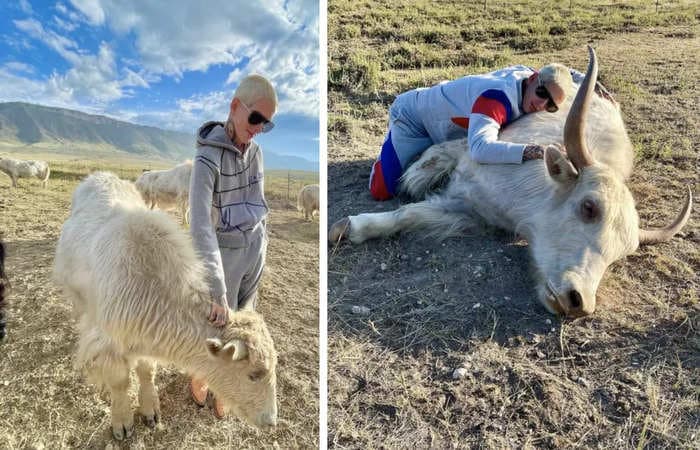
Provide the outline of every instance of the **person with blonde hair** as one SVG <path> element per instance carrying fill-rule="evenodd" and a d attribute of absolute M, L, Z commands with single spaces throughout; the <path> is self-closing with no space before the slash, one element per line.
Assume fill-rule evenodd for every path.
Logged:
<path fill-rule="evenodd" d="M 499 141 L 499 129 L 524 115 L 541 111 L 556 112 L 565 100 L 575 92 L 575 83 L 583 79 L 584 75 L 556 62 L 543 66 L 539 71 L 522 65 L 516 65 L 485 74 L 467 76 L 451 81 L 446 81 L 431 87 L 414 89 L 397 96 L 389 109 L 389 129 L 379 155 L 372 168 L 369 186 L 371 195 L 378 200 L 386 200 L 396 195 L 400 176 L 418 156 L 431 145 L 466 137 L 471 160 L 485 164 L 518 164 L 530 160 L 543 158 L 544 148 L 537 144 Z"/>
<path fill-rule="evenodd" d="M 257 290 L 263 271 L 267 244 L 265 218 L 269 210 L 264 197 L 262 148 L 252 139 L 259 133 L 269 132 L 274 126 L 272 120 L 277 108 L 277 96 L 271 83 L 262 75 L 250 75 L 241 80 L 230 103 L 227 122 L 206 122 L 197 131 L 197 150 L 193 163 L 189 194 L 190 208 L 190 232 L 196 249 L 204 264 L 212 301 L 208 319 L 215 326 L 220 327 L 226 324 L 230 312 L 243 308 L 256 308 Z M 200 407 L 205 405 L 208 392 L 206 380 L 191 379 L 190 390 L 193 399 Z M 225 413 L 221 404 L 215 399 L 214 410 L 216 416 L 222 418 Z"/>

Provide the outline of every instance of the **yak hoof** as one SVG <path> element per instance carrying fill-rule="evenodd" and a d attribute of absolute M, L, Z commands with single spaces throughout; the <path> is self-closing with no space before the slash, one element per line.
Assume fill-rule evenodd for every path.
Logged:
<path fill-rule="evenodd" d="M 155 413 L 151 415 L 144 415 L 143 417 L 143 421 L 146 426 L 152 429 L 156 427 L 159 422 L 159 414 Z"/>
<path fill-rule="evenodd" d="M 121 441 L 132 436 L 134 428 L 133 423 L 129 426 L 125 425 L 121 425 L 112 426 L 112 431 L 113 435 L 116 440 Z"/>
<path fill-rule="evenodd" d="M 344 218 L 339 220 L 332 225 L 329 234 L 329 242 L 336 243 L 348 238 L 350 230 L 350 220 L 348 216 Z"/>

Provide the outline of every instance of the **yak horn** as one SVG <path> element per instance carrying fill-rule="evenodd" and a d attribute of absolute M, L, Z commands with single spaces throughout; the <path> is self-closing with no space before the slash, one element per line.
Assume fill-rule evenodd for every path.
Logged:
<path fill-rule="evenodd" d="M 234 361 L 245 359 L 248 355 L 248 349 L 246 343 L 242 340 L 238 339 L 234 339 L 229 343 L 225 345 L 230 345 L 236 350 L 230 353 Z"/>
<path fill-rule="evenodd" d="M 689 219 L 692 208 L 692 193 L 689 186 L 688 189 L 685 206 L 673 223 L 665 227 L 657 229 L 651 229 L 647 230 L 643 229 L 639 229 L 639 244 L 650 244 L 668 241 L 678 232 L 680 231 Z"/>
<path fill-rule="evenodd" d="M 593 159 L 587 147 L 584 135 L 585 127 L 585 120 L 592 95 L 596 84 L 598 68 L 597 60 L 595 52 L 589 44 L 589 63 L 587 71 L 583 81 L 579 88 L 566 120 L 564 128 L 564 142 L 566 147 L 567 155 L 575 167 L 579 170 L 587 166 L 592 165 Z"/>

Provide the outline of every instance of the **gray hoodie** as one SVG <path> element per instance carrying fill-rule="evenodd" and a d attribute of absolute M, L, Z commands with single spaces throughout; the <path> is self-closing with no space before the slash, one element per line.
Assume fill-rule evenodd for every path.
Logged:
<path fill-rule="evenodd" d="M 218 242 L 241 242 L 241 246 L 246 246 L 250 235 L 264 234 L 264 219 L 269 211 L 264 197 L 262 149 L 252 140 L 243 154 L 236 148 L 226 133 L 222 122 L 207 122 L 199 128 L 197 135 L 197 150 L 193 165 L 189 194 L 190 210 L 190 231 L 195 247 L 207 270 L 211 295 L 216 301 L 226 294 L 225 276 Z"/>

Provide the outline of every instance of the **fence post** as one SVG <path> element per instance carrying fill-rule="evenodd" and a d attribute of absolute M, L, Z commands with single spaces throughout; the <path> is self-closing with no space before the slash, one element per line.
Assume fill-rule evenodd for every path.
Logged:
<path fill-rule="evenodd" d="M 287 195 L 287 200 L 290 201 L 290 183 L 291 181 L 290 172 L 288 169 L 288 178 Z"/>

